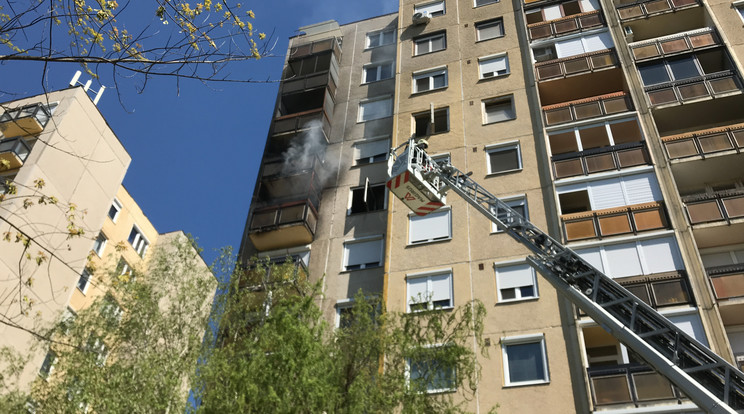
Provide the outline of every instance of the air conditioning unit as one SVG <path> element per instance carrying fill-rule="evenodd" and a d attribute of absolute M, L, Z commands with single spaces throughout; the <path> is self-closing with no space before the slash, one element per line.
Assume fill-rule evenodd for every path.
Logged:
<path fill-rule="evenodd" d="M 631 26 L 623 26 L 623 30 L 627 41 L 629 42 L 633 42 L 634 38 L 634 35 L 633 30 Z"/>
<path fill-rule="evenodd" d="M 418 12 L 413 14 L 412 20 L 413 24 L 417 25 L 426 24 L 431 20 L 431 16 L 429 12 L 428 11 L 424 11 L 422 12 Z"/>

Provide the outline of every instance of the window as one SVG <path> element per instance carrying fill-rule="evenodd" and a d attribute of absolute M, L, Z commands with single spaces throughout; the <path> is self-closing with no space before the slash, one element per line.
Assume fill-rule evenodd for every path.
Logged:
<path fill-rule="evenodd" d="M 290 59 L 287 64 L 284 79 L 305 76 L 321 72 L 325 72 L 331 69 L 335 72 L 337 72 L 337 63 L 335 58 L 332 53 L 324 53 L 304 57 L 299 59 Z"/>
<path fill-rule="evenodd" d="M 612 278 L 618 278 L 631 276 L 648 275 L 684 269 L 681 257 L 674 236 L 640 240 L 624 243 L 606 245 L 575 250 L 581 257 L 593 266 Z"/>
<path fill-rule="evenodd" d="M 493 174 L 521 170 L 522 166 L 521 161 L 520 147 L 518 143 L 511 143 L 506 145 L 491 146 L 486 148 L 488 167 L 489 174 Z"/>
<path fill-rule="evenodd" d="M 115 223 L 117 219 L 122 208 L 122 206 L 120 202 L 115 198 L 113 201 L 108 213 L 108 217 Z"/>
<path fill-rule="evenodd" d="M 335 327 L 341 329 L 351 328 L 356 323 L 362 322 L 363 324 L 370 323 L 376 326 L 381 313 L 380 301 L 374 297 L 365 297 L 366 302 L 363 307 L 357 304 L 353 298 L 340 300 L 336 304 L 336 314 Z M 362 321 L 366 316 L 370 319 Z M 356 313 L 354 311 L 357 306 Z"/>
<path fill-rule="evenodd" d="M 414 13 L 421 13 L 428 12 L 430 16 L 434 17 L 441 16 L 445 14 L 445 0 L 437 1 L 414 6 Z"/>
<path fill-rule="evenodd" d="M 423 275 L 411 275 L 407 276 L 407 284 L 408 312 L 414 312 L 428 310 L 453 308 L 453 297 L 452 274 L 451 270 L 444 273 L 439 273 Z"/>
<path fill-rule="evenodd" d="M 600 8 L 598 0 L 571 0 L 558 5 L 552 5 L 544 7 L 540 9 L 535 9 L 525 12 L 527 23 L 531 24 L 558 19 L 564 17 L 592 11 L 599 10 Z"/>
<path fill-rule="evenodd" d="M 359 103 L 359 109 L 358 122 L 363 122 L 388 117 L 392 115 L 392 98 L 388 97 L 384 97 L 365 101 Z"/>
<path fill-rule="evenodd" d="M 647 86 L 694 78 L 718 72 L 728 71 L 733 68 L 726 54 L 719 50 L 709 50 L 690 55 L 661 60 L 657 60 L 652 63 L 644 64 L 639 64 L 638 68 L 644 85 Z"/>
<path fill-rule="evenodd" d="M 409 244 L 419 244 L 451 239 L 452 236 L 451 209 L 443 209 L 428 214 L 424 216 L 409 215 Z"/>
<path fill-rule="evenodd" d="M 477 7 L 489 4 L 498 2 L 500 0 L 475 0 L 475 7 Z"/>
<path fill-rule="evenodd" d="M 133 270 L 131 266 L 121 257 L 117 265 L 117 273 L 119 276 L 119 280 L 125 282 L 129 282 L 133 277 Z"/>
<path fill-rule="evenodd" d="M 434 109 L 434 122 L 430 129 L 431 121 L 431 111 L 413 114 L 414 126 L 414 133 L 416 137 L 423 137 L 440 133 L 444 133 L 449 131 L 449 108 Z"/>
<path fill-rule="evenodd" d="M 394 74 L 394 62 L 386 62 L 384 63 L 372 64 L 364 66 L 364 71 L 363 69 L 364 76 L 363 83 L 369 83 L 373 82 L 392 78 Z"/>
<path fill-rule="evenodd" d="M 519 336 L 521 337 L 502 338 L 501 340 L 505 379 L 506 385 L 522 385 L 537 384 L 549 382 L 548 367 L 547 363 L 544 337 L 541 335 Z"/>
<path fill-rule="evenodd" d="M 374 163 L 387 160 L 388 155 L 390 148 L 390 143 L 389 139 L 378 139 L 375 140 L 360 142 L 354 144 L 354 165 L 362 165 Z"/>
<path fill-rule="evenodd" d="M 99 233 L 99 234 L 95 241 L 94 242 L 93 250 L 100 258 L 103 254 L 103 253 L 105 246 L 107 242 L 107 239 L 103 233 Z"/>
<path fill-rule="evenodd" d="M 84 294 L 86 293 L 90 283 L 90 279 L 91 275 L 87 269 L 84 269 L 77 283 L 77 288 Z"/>
<path fill-rule="evenodd" d="M 393 44 L 395 41 L 395 29 L 389 29 L 380 31 L 370 32 L 366 34 L 366 48 L 373 48 L 386 45 Z"/>
<path fill-rule="evenodd" d="M 413 73 L 413 93 L 423 92 L 447 87 L 447 68 L 421 73 Z"/>
<path fill-rule="evenodd" d="M 336 328 L 344 329 L 350 327 L 352 323 L 353 315 L 353 308 L 354 302 L 350 299 L 341 302 L 340 300 L 336 305 L 336 320 L 335 324 Z"/>
<path fill-rule="evenodd" d="M 583 126 L 579 128 L 550 133 L 549 138 L 551 153 L 553 155 L 576 152 L 626 143 L 639 142 L 643 141 L 643 136 L 638 123 L 636 119 L 630 119 L 603 123 L 598 125 Z"/>
<path fill-rule="evenodd" d="M 140 257 L 144 257 L 148 247 L 149 247 L 149 243 L 142 234 L 135 224 L 132 229 L 129 236 L 128 241 Z"/>
<path fill-rule="evenodd" d="M 70 330 L 72 327 L 77 317 L 75 311 L 68 306 L 64 310 L 60 319 L 59 326 L 59 330 L 65 335 L 69 334 Z"/>
<path fill-rule="evenodd" d="M 124 312 L 112 295 L 106 294 L 103 300 L 101 308 L 101 316 L 109 322 L 114 323 L 118 323 L 121 319 Z"/>
<path fill-rule="evenodd" d="M 39 371 L 39 375 L 43 378 L 46 379 L 50 376 L 52 372 L 57 359 L 56 353 L 50 350 L 47 353 Z"/>
<path fill-rule="evenodd" d="M 609 49 L 614 47 L 614 44 L 608 31 L 599 34 L 587 35 L 577 38 L 556 42 L 554 47 L 555 47 L 557 58 L 563 58 L 582 54 L 597 51 Z"/>
<path fill-rule="evenodd" d="M 446 49 L 446 32 L 441 32 L 436 34 L 435 34 L 413 39 L 414 43 L 414 56 L 416 56 L 424 54 L 438 51 Z"/>
<path fill-rule="evenodd" d="M 495 19 L 477 23 L 475 24 L 477 39 L 477 41 L 482 41 L 500 37 L 504 36 L 503 20 L 499 18 Z"/>
<path fill-rule="evenodd" d="M 365 185 L 366 186 L 351 189 L 350 205 L 348 210 L 348 214 L 363 213 L 384 210 L 386 207 L 386 193 L 385 184 L 370 184 L 368 178 Z"/>
<path fill-rule="evenodd" d="M 518 213 L 527 220 L 529 219 L 526 196 L 522 195 L 515 197 L 501 198 L 502 201 Z M 502 231 L 492 221 L 491 226 L 491 232 L 497 233 Z M 507 218 L 505 213 L 499 213 L 497 216 L 501 221 L 506 223 Z"/>
<path fill-rule="evenodd" d="M 449 153 L 445 153 L 443 154 L 438 154 L 432 155 L 430 156 L 432 160 L 436 163 L 441 166 L 446 165 L 450 163 L 451 157 Z"/>
<path fill-rule="evenodd" d="M 482 79 L 506 75 L 509 73 L 508 57 L 505 55 L 500 55 L 500 56 L 480 58 L 478 63 L 479 67 L 479 78 Z"/>
<path fill-rule="evenodd" d="M 96 365 L 103 366 L 108 356 L 108 349 L 103 340 L 95 335 L 91 335 L 88 339 L 85 348 L 90 352 L 96 355 Z"/>
<path fill-rule="evenodd" d="M 495 267 L 498 302 L 516 301 L 525 299 L 538 298 L 535 270 L 527 263 L 522 263 L 510 265 L 502 265 L 497 263 Z"/>
<path fill-rule="evenodd" d="M 561 186 L 557 188 L 561 214 L 567 214 L 647 203 L 662 200 L 661 192 L 654 173 L 644 173 Z"/>
<path fill-rule="evenodd" d="M 733 3 L 733 5 L 736 9 L 743 22 L 744 20 L 744 2 L 740 1 L 737 1 Z"/>
<path fill-rule="evenodd" d="M 423 347 L 416 350 L 411 358 L 408 359 L 408 372 L 409 386 L 416 391 L 430 393 L 435 393 L 453 391 L 456 389 L 456 371 L 455 367 L 444 362 L 446 358 L 438 358 L 438 353 L 444 352 L 445 345 L 438 346 Z"/>
<path fill-rule="evenodd" d="M 516 115 L 511 96 L 504 98 L 500 98 L 482 101 L 484 115 L 483 123 L 488 124 L 510 120 L 515 119 Z"/>
<path fill-rule="evenodd" d="M 370 239 L 352 240 L 344 243 L 344 270 L 355 270 L 381 266 L 383 261 L 383 239 L 380 237 L 375 237 Z"/>

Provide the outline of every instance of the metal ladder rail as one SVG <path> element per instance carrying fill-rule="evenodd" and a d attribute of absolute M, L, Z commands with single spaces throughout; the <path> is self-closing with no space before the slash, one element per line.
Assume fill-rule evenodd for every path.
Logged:
<path fill-rule="evenodd" d="M 442 192 L 452 189 L 499 227 L 537 255 L 527 259 L 547 280 L 570 300 L 624 343 L 639 354 L 653 367 L 677 386 L 699 406 L 711 413 L 733 413 L 737 409 L 744 409 L 744 374 L 694 339 L 690 337 L 653 309 L 570 250 L 540 230 L 465 174 L 450 165 L 444 165 L 424 175 L 428 180 L 436 175 L 444 186 Z"/>

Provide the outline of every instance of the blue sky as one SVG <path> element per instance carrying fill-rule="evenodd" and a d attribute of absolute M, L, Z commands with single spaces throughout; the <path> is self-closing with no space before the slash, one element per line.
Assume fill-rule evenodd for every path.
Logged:
<path fill-rule="evenodd" d="M 216 249 L 225 246 L 239 246 L 276 97 L 278 84 L 212 84 L 207 86 L 195 81 L 182 81 L 179 89 L 172 78 L 151 79 L 143 94 L 137 94 L 132 83 L 117 90 L 104 80 L 107 89 L 98 105 L 106 120 L 133 158 L 123 183 L 160 233 L 182 229 L 194 235 L 204 249 L 204 257 L 209 262 L 216 257 Z M 244 7 L 255 12 L 254 26 L 260 31 L 273 35 L 275 57 L 269 57 L 233 68 L 233 75 L 258 80 L 279 80 L 289 38 L 301 26 L 332 19 L 342 24 L 397 11 L 398 1 L 340 0 L 324 0 L 313 2 L 302 0 L 276 0 L 270 1 L 244 2 Z M 0 68 L 0 102 L 42 93 L 41 65 L 6 62 Z M 48 90 L 66 88 L 78 65 L 52 65 L 45 80 Z"/>

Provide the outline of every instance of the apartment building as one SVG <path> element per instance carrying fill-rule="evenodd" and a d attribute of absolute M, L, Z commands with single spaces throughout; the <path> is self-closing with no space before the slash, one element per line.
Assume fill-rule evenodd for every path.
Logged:
<path fill-rule="evenodd" d="M 323 306 L 329 321 L 335 320 L 357 290 L 384 295 L 389 309 L 404 312 L 451 308 L 479 298 L 489 310 L 484 329 L 491 358 L 480 360 L 483 370 L 478 391 L 467 407 L 476 412 L 498 404 L 504 412 L 609 412 L 700 412 L 696 406 L 601 327 L 562 298 L 524 261 L 528 252 L 453 193 L 445 207 L 421 218 L 385 191 L 385 145 L 399 146 L 411 138 L 428 137 L 428 151 L 437 161 L 446 159 L 547 231 L 725 359 L 738 363 L 744 352 L 744 231 L 744 114 L 741 110 L 744 4 L 705 0 L 579 1 L 401 0 L 398 13 L 343 25 L 330 22 L 304 27 L 292 40 L 240 253 L 246 264 L 253 255 L 281 258 L 291 255 L 316 278 L 326 275 Z M 317 129 L 323 145 L 311 162 L 295 157 Z"/>

